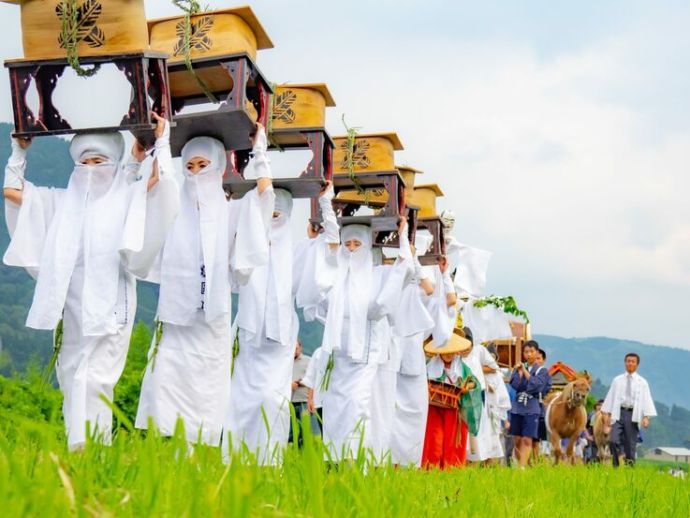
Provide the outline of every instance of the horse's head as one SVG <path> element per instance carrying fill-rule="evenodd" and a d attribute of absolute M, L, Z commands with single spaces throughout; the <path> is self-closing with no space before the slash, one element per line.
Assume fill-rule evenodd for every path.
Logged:
<path fill-rule="evenodd" d="M 590 385 L 589 376 L 586 376 L 575 379 L 572 383 L 572 388 L 570 396 L 570 404 L 573 406 L 579 406 L 584 405 L 590 390 Z"/>

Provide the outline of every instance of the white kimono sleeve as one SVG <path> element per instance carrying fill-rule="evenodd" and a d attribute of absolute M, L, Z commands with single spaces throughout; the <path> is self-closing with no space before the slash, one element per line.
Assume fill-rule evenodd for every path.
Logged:
<path fill-rule="evenodd" d="M 179 211 L 179 187 L 175 177 L 174 167 L 168 146 L 167 150 L 157 150 L 159 177 L 157 184 L 147 193 L 148 179 L 152 171 L 143 178 L 139 177 L 130 186 L 133 192 L 123 234 L 123 241 L 121 247 L 121 257 L 126 268 L 135 276 L 155 282 L 160 282 L 159 275 L 160 252 L 170 229 Z M 131 161 L 126 168 L 131 169 Z"/>
<path fill-rule="evenodd" d="M 258 189 L 254 188 L 240 200 L 233 200 L 229 201 L 230 221 L 230 267 L 233 273 L 234 280 L 241 284 L 246 284 L 254 268 L 267 264 L 269 260 L 269 249 L 268 234 L 275 203 L 275 195 L 272 187 L 268 187 L 263 193 L 259 194 Z"/>
<path fill-rule="evenodd" d="M 635 414 L 633 421 L 640 423 L 644 417 L 653 417 L 657 415 L 656 409 L 654 403 L 647 381 L 640 378 L 640 386 L 638 394 L 638 398 L 635 404 Z"/>
<path fill-rule="evenodd" d="M 321 320 L 318 315 L 323 313 L 327 308 L 328 292 L 335 283 L 337 275 L 337 265 L 336 252 L 330 249 L 323 234 L 313 239 L 305 239 L 296 244 L 293 265 L 293 276 L 294 290 L 297 307 L 303 309 L 306 321 Z"/>
<path fill-rule="evenodd" d="M 11 240 L 3 259 L 4 263 L 9 266 L 16 266 L 25 268 L 32 277 L 37 277 L 43 251 L 49 228 L 65 189 L 37 187 L 28 181 L 24 180 L 21 205 L 17 205 L 6 199 L 5 205 L 6 221 Z"/>
<path fill-rule="evenodd" d="M 371 320 L 378 320 L 386 316 L 393 316 L 400 301 L 402 291 L 406 281 L 413 272 L 413 263 L 411 259 L 405 259 L 399 258 L 393 266 L 379 266 L 375 268 L 381 268 L 382 276 L 380 290 L 373 303 L 369 308 L 368 317 Z"/>

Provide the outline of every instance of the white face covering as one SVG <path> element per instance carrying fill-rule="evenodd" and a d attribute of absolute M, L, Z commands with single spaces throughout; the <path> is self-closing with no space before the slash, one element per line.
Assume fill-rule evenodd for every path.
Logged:
<path fill-rule="evenodd" d="M 119 251 L 129 203 L 129 193 L 124 174 L 119 174 L 119 163 L 124 153 L 124 139 L 120 133 L 103 134 L 85 134 L 74 137 L 70 146 L 70 154 L 76 165 L 48 234 L 41 261 L 41 265 L 33 302 L 27 321 L 27 326 L 42 329 L 54 329 L 61 317 L 70 283 L 79 253 L 83 250 L 84 286 L 81 294 L 83 335 L 96 336 L 117 332 L 115 313 L 120 275 Z M 100 157 L 107 161 L 99 165 L 85 165 L 80 162 L 93 157 Z"/>
<path fill-rule="evenodd" d="M 454 227 L 456 219 L 454 213 L 450 210 L 444 210 L 440 217 L 444 232 L 444 234 L 450 234 Z"/>
<path fill-rule="evenodd" d="M 341 350 L 343 333 L 347 333 L 348 355 L 355 360 L 363 360 L 367 343 L 366 332 L 374 269 L 371 233 L 371 228 L 363 225 L 347 225 L 341 231 L 341 245 L 338 250 L 338 272 L 336 282 L 329 296 L 329 310 L 327 316 L 323 342 L 324 351 Z M 352 251 L 348 250 L 344 243 L 353 240 L 359 241 L 362 245 Z M 345 323 L 346 313 L 348 318 L 346 328 Z"/>
<path fill-rule="evenodd" d="M 75 181 L 81 184 L 85 185 L 91 199 L 98 199 L 106 195 L 113 184 L 118 170 L 117 164 L 109 162 L 99 164 L 89 165 L 77 163 L 72 175 Z"/>
<path fill-rule="evenodd" d="M 191 140 L 183 147 L 182 156 L 185 178 L 180 199 L 180 211 L 168 236 L 163 252 L 161 268 L 161 283 L 158 312 L 160 320 L 178 325 L 191 325 L 200 306 L 199 300 L 201 296 L 206 321 L 210 322 L 230 312 L 229 245 L 229 208 L 222 186 L 222 179 L 226 165 L 226 153 L 222 142 L 209 137 L 198 137 Z M 189 161 L 197 157 L 205 159 L 210 163 L 196 174 L 191 173 L 186 166 Z M 202 265 L 204 269 L 205 293 L 201 293 Z"/>

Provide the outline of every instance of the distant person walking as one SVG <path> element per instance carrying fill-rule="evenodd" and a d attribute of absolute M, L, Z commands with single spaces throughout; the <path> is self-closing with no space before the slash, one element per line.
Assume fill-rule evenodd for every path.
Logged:
<path fill-rule="evenodd" d="M 647 381 L 637 373 L 640 361 L 639 355 L 635 353 L 630 353 L 625 356 L 625 366 L 626 372 L 614 378 L 602 407 L 602 411 L 606 420 L 606 430 L 610 429 L 610 445 L 613 464 L 616 468 L 619 464 L 619 455 L 624 452 L 626 464 L 634 466 L 640 425 L 645 429 L 649 426 L 650 418 L 657 415 L 655 407 Z"/>

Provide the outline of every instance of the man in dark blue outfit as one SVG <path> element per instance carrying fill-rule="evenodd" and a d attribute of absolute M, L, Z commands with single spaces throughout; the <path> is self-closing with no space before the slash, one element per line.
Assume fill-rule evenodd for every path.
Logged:
<path fill-rule="evenodd" d="M 521 363 L 515 367 L 511 376 L 510 383 L 517 393 L 517 399 L 512 403 L 510 423 L 510 433 L 514 438 L 519 464 L 522 468 L 527 465 L 532 450 L 533 438 L 538 436 L 539 417 L 541 413 L 540 398 L 548 383 L 548 373 L 546 369 L 541 369 L 536 361 L 539 347 L 536 341 L 528 341 L 523 348 L 523 354 L 528 366 Z"/>

